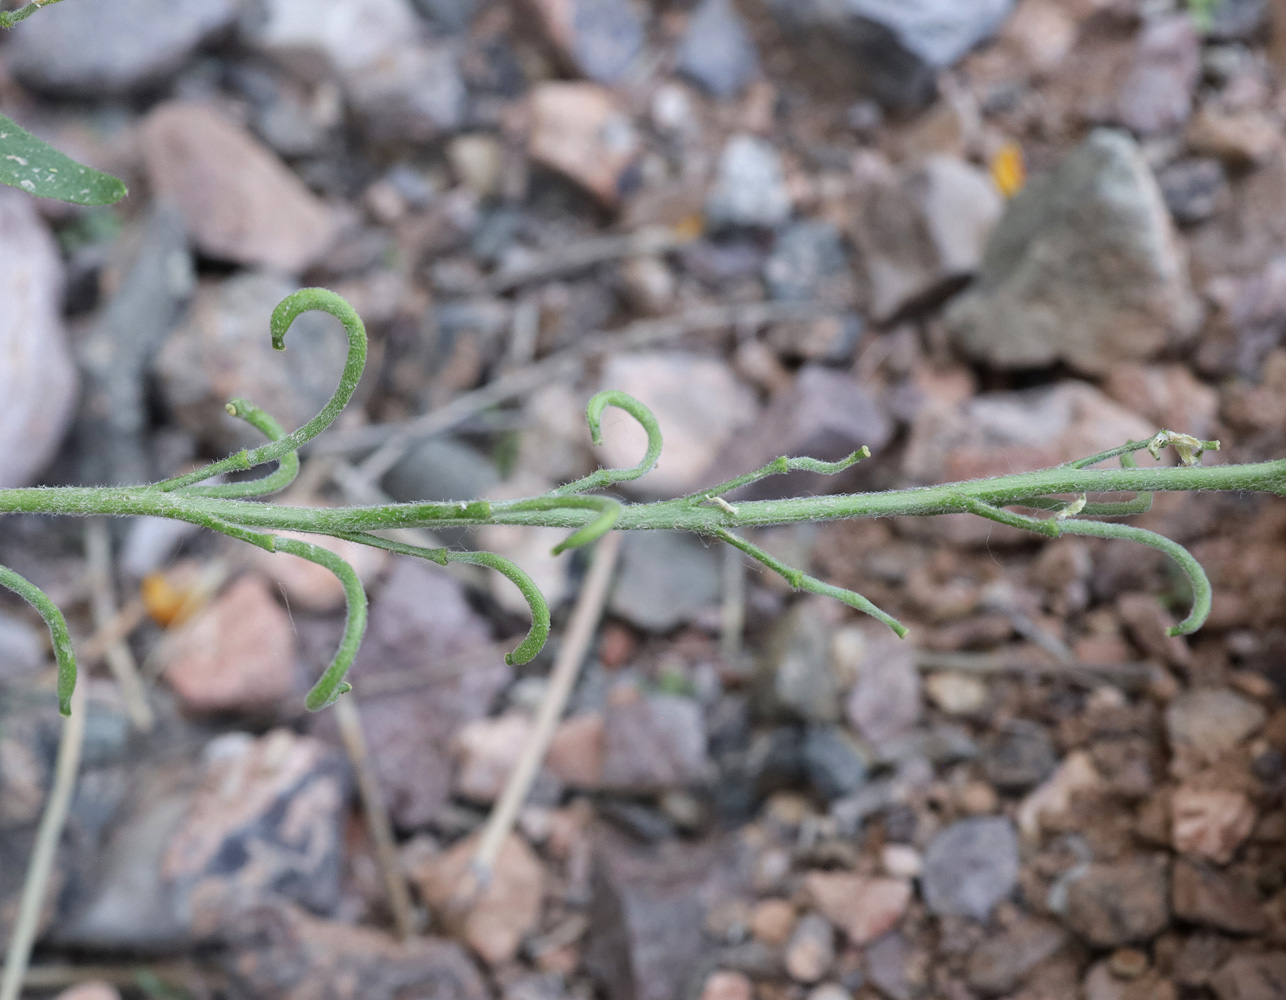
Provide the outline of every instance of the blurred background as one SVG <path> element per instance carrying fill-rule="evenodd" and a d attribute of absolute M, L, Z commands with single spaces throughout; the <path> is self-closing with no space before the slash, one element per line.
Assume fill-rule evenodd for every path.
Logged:
<path fill-rule="evenodd" d="M 1286 3 L 1247 0 L 64 0 L 0 38 L 0 109 L 63 151 L 127 180 L 131 195 L 113 208 L 80 209 L 0 189 L 0 485 L 133 483 L 167 476 L 255 441 L 222 405 L 243 395 L 297 427 L 331 395 L 346 349 L 339 325 L 316 313 L 298 321 L 285 355 L 271 351 L 266 320 L 281 297 L 307 283 L 340 291 L 367 321 L 372 353 L 356 402 L 310 449 L 287 503 L 315 505 L 533 495 L 603 465 L 634 465 L 644 440 L 630 418 L 609 410 L 603 447 L 591 450 L 582 408 L 599 388 L 624 389 L 654 408 L 666 440 L 659 468 L 620 493 L 638 500 L 688 493 L 788 454 L 835 460 L 866 444 L 874 457 L 834 479 L 792 473 L 730 495 L 736 500 L 933 483 L 1057 464 L 1169 428 L 1224 442 L 1210 463 L 1286 456 Z M 555 611 L 548 652 L 517 670 L 502 660 L 528 626 L 525 605 L 507 580 L 342 545 L 372 594 L 371 625 L 352 676 L 366 760 L 335 713 L 305 714 L 302 695 L 329 659 L 342 629 L 342 592 L 323 570 L 169 522 L 96 523 L 9 516 L 0 521 L 0 560 L 44 587 L 68 614 L 90 685 L 85 756 L 28 980 L 31 996 L 459 1000 L 974 1000 L 1269 1000 L 1286 996 L 1286 503 L 1249 497 L 1173 494 L 1135 521 L 1191 546 L 1216 587 L 1209 625 L 1187 640 L 1165 635 L 1192 595 L 1159 552 L 1087 539 L 1036 542 L 998 525 L 954 517 L 791 526 L 751 536 L 778 558 L 866 595 L 913 627 L 905 642 L 832 600 L 801 596 L 722 547 L 668 533 L 627 537 L 564 720 L 484 894 L 462 903 L 457 888 L 489 809 L 521 752 L 586 573 L 585 555 L 549 556 L 560 531 L 490 528 L 436 539 L 507 554 L 533 575 Z M 9 936 L 60 733 L 45 632 L 25 604 L 0 597 L 0 939 Z M 381 790 L 397 843 L 382 855 L 356 790 L 363 774 Z"/>

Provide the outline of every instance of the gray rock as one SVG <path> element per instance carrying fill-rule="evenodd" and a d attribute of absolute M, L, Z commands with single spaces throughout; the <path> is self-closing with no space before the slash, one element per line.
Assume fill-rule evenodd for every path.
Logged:
<path fill-rule="evenodd" d="M 20 43 L 7 47 L 8 67 L 21 82 L 37 90 L 98 99 L 127 94 L 158 83 L 177 71 L 200 44 L 230 27 L 236 16 L 240 0 L 82 0 L 76 3 L 60 4 L 23 23 Z"/>
<path fill-rule="evenodd" d="M 1271 951 L 1260 953 L 1244 953 L 1233 956 L 1211 978 L 1210 985 L 1218 1000 L 1267 1000 L 1286 994 L 1286 951 Z"/>
<path fill-rule="evenodd" d="M 1213 6 L 1207 38 L 1222 41 L 1251 41 L 1267 20 L 1268 12 L 1268 0 L 1222 0 Z"/>
<path fill-rule="evenodd" d="M 1194 225 L 1206 221 L 1231 200 L 1226 173 L 1219 160 L 1211 158 L 1200 158 L 1179 161 L 1164 168 L 1156 176 L 1165 203 L 1175 221 L 1181 225 Z"/>
<path fill-rule="evenodd" d="M 976 285 L 951 306 L 946 319 L 968 353 L 975 359 L 1002 368 L 1036 367 L 1062 360 L 1082 371 L 1101 374 L 1120 362 L 1150 357 L 1193 329 L 1199 310 L 1188 284 L 1187 269 L 1157 185 L 1135 142 L 1122 133 L 1097 130 L 1051 173 L 1033 179 L 1011 201 L 989 240 Z"/>
<path fill-rule="evenodd" d="M 1165 712 L 1165 725 L 1172 752 L 1179 758 L 1199 766 L 1210 763 L 1232 750 L 1264 724 L 1266 713 L 1261 706 L 1225 688 L 1195 690 L 1179 696 L 1168 705 Z"/>
<path fill-rule="evenodd" d="M 718 600 L 722 584 L 721 558 L 718 552 L 705 546 L 695 537 L 674 532 L 648 532 L 629 535 L 622 545 L 620 569 L 609 600 L 611 612 L 648 631 L 664 632 L 690 620 Z"/>
<path fill-rule="evenodd" d="M 169 841 L 161 868 L 184 900 L 198 938 L 224 926 L 226 917 L 273 898 L 290 900 L 321 914 L 332 911 L 339 901 L 345 818 L 349 789 L 347 764 L 342 755 L 318 741 L 280 728 L 258 738 L 240 732 L 223 735 L 208 744 L 203 755 L 201 779 L 177 832 Z"/>
<path fill-rule="evenodd" d="M 82 482 L 112 484 L 147 482 L 156 478 L 154 451 L 148 438 L 150 420 L 145 379 L 148 364 L 177 322 L 196 282 L 183 222 L 171 206 L 157 204 L 133 236 L 113 251 L 114 292 L 101 316 L 77 348 L 84 380 L 84 390 L 75 435 Z"/>
<path fill-rule="evenodd" d="M 394 499 L 405 502 L 473 499 L 487 495 L 499 482 L 499 474 L 488 457 L 453 437 L 445 436 L 431 438 L 417 445 L 392 467 L 383 479 L 384 490 Z"/>
<path fill-rule="evenodd" d="M 321 920 L 292 905 L 276 905 L 247 912 L 225 938 L 229 947 L 220 953 L 233 993 L 273 1000 L 285 1000 L 292 997 L 325 997 L 329 1000 L 400 1000 L 407 997 L 423 997 L 438 1000 L 487 1000 L 492 994 L 462 945 L 441 938 L 417 936 L 403 942 L 376 929 L 345 922 Z"/>
<path fill-rule="evenodd" d="M 601 780 L 603 787 L 624 792 L 657 792 L 699 783 L 709 777 L 712 767 L 706 751 L 706 735 L 700 705 L 692 699 L 671 695 L 644 695 L 624 703 L 608 705 L 604 726 L 605 748 Z"/>
<path fill-rule="evenodd" d="M 839 230 L 829 222 L 818 220 L 801 220 L 784 227 L 777 235 L 772 253 L 765 264 L 764 277 L 772 298 L 787 301 L 851 301 L 853 297 L 853 277 Z"/>
<path fill-rule="evenodd" d="M 433 28 L 445 34 L 459 34 L 467 29 L 474 15 L 478 12 L 480 5 L 479 0 L 411 0 L 417 9 L 429 22 Z"/>
<path fill-rule="evenodd" d="M 53 239 L 29 195 L 7 188 L 0 192 L 0 302 L 5 303 L 0 315 L 0 399 L 0 488 L 27 486 L 52 459 L 71 418 L 77 396 L 77 379 L 62 320 L 63 264 Z"/>
<path fill-rule="evenodd" d="M 804 55 L 820 63 L 826 72 L 835 72 L 844 83 L 854 84 L 883 103 L 897 109 L 927 105 L 936 92 L 936 71 L 954 64 L 973 47 L 993 36 L 1013 8 L 1013 0 L 766 0 L 777 20 L 804 46 Z"/>
<path fill-rule="evenodd" d="M 894 932 L 882 936 L 867 949 L 867 969 L 871 982 L 887 1000 L 914 1000 L 921 995 L 921 991 L 907 973 L 913 957 L 911 949 L 906 939 L 901 933 Z"/>
<path fill-rule="evenodd" d="M 802 746 L 803 765 L 808 781 L 819 796 L 827 802 L 855 793 L 867 781 L 868 759 L 840 726 L 812 726 L 807 729 Z"/>
<path fill-rule="evenodd" d="M 908 642 L 889 634 L 871 632 L 859 663 L 857 678 L 849 694 L 845 707 L 846 718 L 862 736 L 876 745 L 886 744 L 907 733 L 919 719 L 921 713 L 920 692 L 920 677 L 914 661 L 915 648 Z"/>
<path fill-rule="evenodd" d="M 827 461 L 838 461 L 865 445 L 877 453 L 892 437 L 893 425 L 887 414 L 852 375 L 812 363 L 801 368 L 792 387 L 778 394 L 758 418 L 734 438 L 715 460 L 707 481 L 722 481 L 763 466 L 779 456 L 808 456 Z M 802 471 L 773 476 L 732 493 L 732 498 L 763 499 L 842 491 L 851 487 L 854 472 L 830 476 Z"/>
<path fill-rule="evenodd" d="M 715 97 L 730 98 L 739 94 L 760 72 L 758 53 L 752 38 L 731 0 L 702 0 L 691 15 L 685 32 L 679 43 L 676 55 L 676 69 Z"/>
<path fill-rule="evenodd" d="M 1122 85 L 1117 104 L 1117 113 L 1121 123 L 1137 134 L 1147 136 L 1164 133 L 1185 123 L 1190 115 L 1193 95 L 1200 77 L 1201 63 L 1201 45 L 1192 16 L 1186 11 L 1147 22 L 1137 40 L 1130 69 Z"/>
<path fill-rule="evenodd" d="M 643 49 L 646 40 L 644 24 L 631 0 L 563 0 L 554 4 L 544 0 L 524 0 L 539 22 L 544 34 L 567 69 L 583 77 L 604 84 L 612 84 L 621 81 Z"/>
<path fill-rule="evenodd" d="M 1054 924 L 1027 918 L 1007 929 L 1002 935 L 988 938 L 969 956 L 967 975 L 970 986 L 987 996 L 1009 994 L 1039 965 L 1059 951 L 1068 940 L 1068 934 Z"/>
<path fill-rule="evenodd" d="M 454 51 L 442 46 L 404 45 L 349 78 L 347 84 L 349 101 L 366 135 L 374 142 L 427 142 L 454 131 L 463 124 L 467 105 L 467 94 Z"/>
<path fill-rule="evenodd" d="M 776 625 L 767 643 L 756 673 L 755 699 L 757 712 L 764 717 L 785 717 L 820 723 L 832 723 L 839 720 L 842 690 L 839 679 L 831 661 L 830 636 L 832 630 L 813 601 L 797 603 Z"/>
<path fill-rule="evenodd" d="M 702 932 L 710 908 L 739 890 L 744 880 L 736 869 L 739 858 L 728 843 L 707 842 L 696 844 L 674 840 L 641 850 L 606 830 L 598 830 L 595 837 L 589 923 L 584 952 L 584 967 L 598 981 L 607 1000 L 666 1000 L 696 994 L 707 969 L 702 960 L 709 950 Z"/>
<path fill-rule="evenodd" d="M 1003 817 L 981 817 L 957 821 L 936 834 L 925 852 L 922 888 L 925 902 L 931 912 L 939 916 L 965 916 L 985 922 L 995 905 L 1010 895 L 1016 889 L 1019 872 L 1018 838 L 1012 823 Z"/>
<path fill-rule="evenodd" d="M 183 325 L 172 334 L 155 358 L 154 370 L 160 381 L 161 396 L 183 426 L 224 451 L 263 443 L 262 434 L 226 414 L 226 401 L 239 395 L 269 411 L 288 431 L 302 425 L 319 411 L 333 393 L 347 354 L 347 338 L 336 320 L 314 311 L 298 317 L 288 334 L 286 354 L 273 350 L 267 322 L 275 306 L 298 286 L 269 272 L 248 272 L 199 288 Z"/>
<path fill-rule="evenodd" d="M 380 590 L 372 597 L 370 624 L 350 678 L 360 694 L 364 678 L 401 681 L 390 690 L 362 696 L 362 713 L 373 759 L 394 823 L 404 831 L 423 827 L 438 815 L 450 799 L 452 771 L 451 740 L 463 724 L 485 716 L 513 673 L 489 648 L 490 630 L 468 604 L 462 586 L 447 574 L 418 560 L 398 558 Z M 329 712 L 316 716 L 318 732 L 335 741 L 339 740 Z"/>
<path fill-rule="evenodd" d="M 1163 855 L 1143 856 L 1115 863 L 1093 863 L 1084 866 L 1067 881 L 1065 921 L 1071 929 L 1087 942 L 1097 947 L 1117 947 L 1147 940 L 1165 929 L 1170 919 L 1168 863 Z"/>
<path fill-rule="evenodd" d="M 0 611 L 0 684 L 39 669 L 46 661 L 48 641 L 37 626 L 16 614 Z"/>
<path fill-rule="evenodd" d="M 1003 201 L 991 180 L 977 168 L 953 156 L 934 155 L 902 177 L 874 156 L 862 160 L 862 182 L 849 227 L 871 289 L 871 311 L 876 320 L 886 321 L 906 309 L 929 304 L 956 287 L 977 269 L 983 258 L 985 243 L 1002 211 Z"/>
<path fill-rule="evenodd" d="M 428 141 L 457 128 L 462 122 L 467 98 L 454 53 L 449 47 L 427 44 L 420 21 L 408 0 L 333 0 L 319 8 L 306 0 L 261 0 L 242 17 L 242 31 L 252 46 L 308 80 L 329 76 L 339 80 L 358 121 L 370 139 L 379 142 L 399 140 Z"/>
<path fill-rule="evenodd" d="M 995 744 L 988 749 L 983 758 L 983 769 L 988 780 L 1003 792 L 1016 793 L 1024 792 L 1036 786 L 1052 772 L 1058 763 L 1055 747 L 1046 729 L 1038 724 L 1023 720 L 1014 720 L 1008 724 Z"/>
<path fill-rule="evenodd" d="M 715 180 L 707 196 L 705 207 L 708 225 L 715 230 L 738 227 L 772 229 L 788 220 L 792 207 L 780 157 L 772 145 L 760 138 L 746 134 L 738 134 L 729 139 L 720 156 Z"/>

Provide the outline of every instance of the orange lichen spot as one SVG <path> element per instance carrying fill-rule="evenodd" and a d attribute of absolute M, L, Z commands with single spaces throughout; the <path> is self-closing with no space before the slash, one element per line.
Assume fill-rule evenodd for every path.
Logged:
<path fill-rule="evenodd" d="M 1021 190 L 1026 180 L 1026 172 L 1021 148 L 1017 143 L 1007 142 L 998 149 L 991 159 L 990 171 L 994 184 L 1008 199 Z"/>

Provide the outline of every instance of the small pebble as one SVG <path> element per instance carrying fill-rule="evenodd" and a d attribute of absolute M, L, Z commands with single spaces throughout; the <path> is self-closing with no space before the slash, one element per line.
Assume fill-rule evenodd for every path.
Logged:
<path fill-rule="evenodd" d="M 1123 948 L 1115 951 L 1110 957 L 1109 966 L 1112 973 L 1118 978 L 1132 980 L 1139 978 L 1146 972 L 1149 966 L 1148 956 L 1139 949 L 1131 948 Z"/>

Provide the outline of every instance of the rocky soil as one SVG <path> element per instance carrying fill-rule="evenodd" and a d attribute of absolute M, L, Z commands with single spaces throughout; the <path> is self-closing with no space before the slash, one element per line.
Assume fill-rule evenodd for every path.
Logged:
<path fill-rule="evenodd" d="M 936 0 L 65 0 L 0 39 L 0 108 L 71 154 L 126 178 L 132 195 L 115 208 L 84 211 L 0 192 L 0 484 L 138 482 L 253 441 L 221 406 L 241 394 L 297 425 L 330 395 L 345 343 L 328 319 L 306 316 L 284 357 L 269 348 L 267 313 L 293 287 L 324 283 L 352 299 L 372 331 L 372 359 L 353 411 L 319 443 L 291 504 L 532 495 L 604 463 L 633 464 L 642 444 L 621 416 L 593 452 L 580 414 L 594 390 L 620 387 L 654 407 L 667 440 L 661 464 L 630 496 L 674 495 L 739 474 L 784 453 L 837 459 L 865 443 L 875 456 L 834 482 L 803 473 L 761 483 L 738 497 L 884 488 L 1039 468 L 1172 428 L 1225 442 L 1214 462 L 1286 456 L 1286 3 L 1269 0 Z M 485 893 L 463 906 L 458 890 L 479 830 L 530 730 L 551 655 L 516 671 L 500 655 L 526 623 L 510 584 L 345 547 L 372 593 L 371 625 L 352 679 L 419 928 L 400 941 L 335 714 L 306 715 L 301 698 L 340 634 L 342 594 L 324 573 L 164 522 L 112 525 L 112 597 L 87 576 L 85 524 L 8 516 L 0 522 L 0 560 L 43 585 L 68 613 L 90 675 L 86 754 L 30 980 L 32 996 L 501 1000 L 1273 1000 L 1286 991 L 1286 507 L 1246 496 L 1162 496 L 1138 522 L 1189 544 L 1216 586 L 1210 624 L 1188 640 L 1165 635 L 1189 597 L 1158 553 L 1080 538 L 1039 544 L 992 523 L 884 521 L 763 530 L 757 543 L 828 580 L 858 589 L 913 627 L 903 642 L 835 602 L 801 597 L 717 548 L 683 536 L 627 537 L 605 616 L 551 751 Z M 0 599 L 0 939 L 8 937 L 60 730 L 44 633 L 26 607 Z M 445 538 L 510 554 L 537 578 L 555 609 L 554 651 L 584 575 L 583 558 L 550 559 L 547 533 L 503 528 Z M 363 461 L 420 413 L 438 422 L 375 469 Z M 113 679 L 132 659 L 145 682 L 141 697 Z"/>

